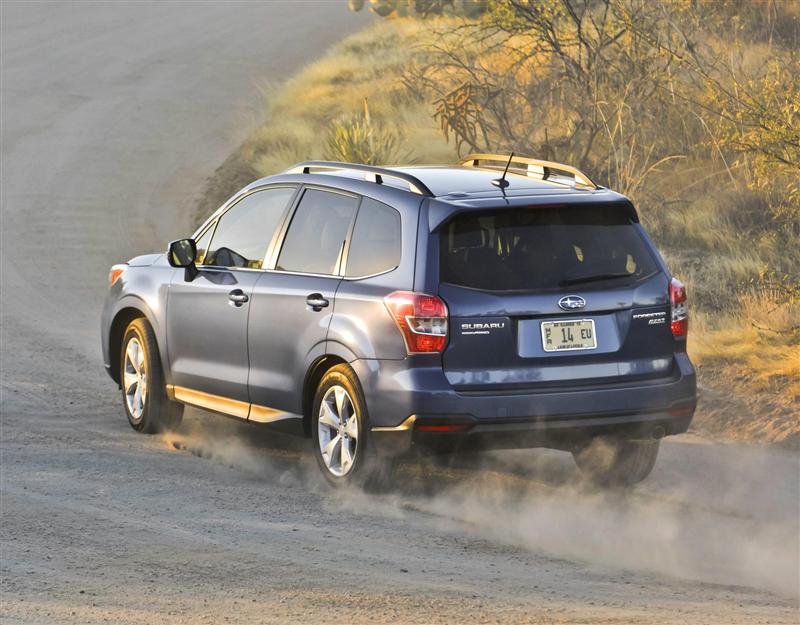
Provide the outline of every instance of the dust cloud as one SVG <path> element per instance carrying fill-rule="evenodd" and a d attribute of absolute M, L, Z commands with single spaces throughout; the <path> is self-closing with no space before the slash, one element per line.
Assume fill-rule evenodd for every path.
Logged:
<path fill-rule="evenodd" d="M 625 572 L 639 571 L 714 584 L 750 587 L 790 597 L 800 597 L 800 529 L 798 525 L 798 459 L 796 455 L 774 457 L 765 450 L 732 453 L 708 466 L 687 466 L 684 456 L 699 442 L 666 442 L 653 475 L 636 488 L 615 490 L 595 487 L 579 476 L 568 454 L 546 450 L 495 452 L 474 458 L 414 459 L 401 464 L 390 492 L 332 491 L 322 483 L 307 440 L 275 444 L 274 436 L 225 422 L 213 426 L 203 419 L 162 437 L 168 446 L 244 472 L 253 477 L 276 480 L 288 487 L 311 488 L 323 495 L 324 505 L 352 512 L 392 516 L 425 514 L 442 530 L 469 533 L 488 540 L 594 566 L 613 567 Z"/>
<path fill-rule="evenodd" d="M 469 524 L 488 538 L 541 551 L 555 557 L 635 571 L 645 571 L 718 584 L 754 587 L 790 596 L 798 595 L 798 534 L 796 525 L 773 520 L 758 520 L 744 516 L 726 514 L 674 492 L 664 499 L 638 491 L 613 493 L 565 486 L 552 491 L 515 492 L 500 485 L 480 488 L 464 485 L 418 503 L 419 509 L 439 515 L 443 518 Z"/>
<path fill-rule="evenodd" d="M 276 480 L 283 485 L 292 486 L 307 484 L 311 478 L 309 460 L 311 456 L 303 451 L 304 442 L 294 437 L 278 437 L 272 432 L 267 432 L 256 425 L 240 423 L 231 419 L 210 419 L 206 416 L 196 419 L 190 418 L 195 409 L 187 408 L 189 416 L 177 431 L 162 432 L 161 440 L 169 449 L 189 453 L 197 457 L 243 472 L 252 478 Z"/>

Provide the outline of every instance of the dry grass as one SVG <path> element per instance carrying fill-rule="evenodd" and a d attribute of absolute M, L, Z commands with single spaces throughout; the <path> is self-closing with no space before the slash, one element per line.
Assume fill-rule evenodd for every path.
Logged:
<path fill-rule="evenodd" d="M 220 169 L 210 182 L 206 199 L 195 218 L 199 221 L 240 187 L 243 178 L 255 178 L 276 173 L 299 161 L 332 156 L 330 143 L 337 140 L 335 135 L 363 114 L 365 97 L 368 102 L 371 123 L 395 142 L 391 151 L 377 155 L 398 158 L 406 162 L 449 162 L 455 159 L 455 149 L 445 141 L 432 117 L 432 106 L 409 93 L 403 81 L 403 73 L 422 50 L 417 46 L 430 35 L 432 26 L 446 23 L 439 20 L 424 22 L 409 19 L 377 22 L 369 28 L 346 39 L 291 79 L 269 98 L 265 122 Z"/>
<path fill-rule="evenodd" d="M 800 325 L 800 304 L 777 299 L 766 289 L 740 293 L 740 304 L 737 309 L 719 315 L 701 311 L 694 315 L 690 334 L 689 351 L 698 369 L 701 388 L 701 406 L 694 425 L 711 433 L 735 439 L 778 443 L 794 449 L 800 448 L 800 344 L 796 330 Z"/>
<path fill-rule="evenodd" d="M 757 283 L 767 269 L 788 276 L 800 274 L 799 228 L 791 218 L 780 224 L 774 218 L 775 194 L 750 190 L 737 173 L 737 168 L 708 155 L 696 154 L 667 162 L 648 174 L 645 185 L 636 192 L 641 218 L 661 249 L 674 273 L 688 285 L 693 312 L 690 352 L 699 366 L 702 397 L 696 424 L 707 431 L 733 438 L 800 444 L 800 421 L 796 407 L 800 398 L 800 336 L 775 331 L 799 324 L 797 305 L 765 306 L 764 293 L 753 292 L 748 285 Z M 405 19 L 382 20 L 337 45 L 325 56 L 305 69 L 270 96 L 265 123 L 216 171 L 197 216 L 199 220 L 240 187 L 255 178 L 279 172 L 295 162 L 339 154 L 371 154 L 373 162 L 388 159 L 410 162 L 454 162 L 457 148 L 445 140 L 433 115 L 435 106 L 417 87 L 409 88 L 409 67 L 424 67 L 424 51 L 433 41 L 436 30 L 448 26 L 447 18 L 425 21 Z M 375 134 L 352 128 L 363 114 L 365 98 L 368 102 L 371 125 L 393 141 L 390 150 L 374 150 Z M 620 165 L 647 169 L 652 162 Z M 672 131 L 664 127 L 665 138 Z"/>

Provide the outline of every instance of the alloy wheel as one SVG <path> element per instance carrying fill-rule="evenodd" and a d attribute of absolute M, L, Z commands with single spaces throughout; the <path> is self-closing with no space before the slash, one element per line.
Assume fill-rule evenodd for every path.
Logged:
<path fill-rule="evenodd" d="M 358 416 L 352 399 L 344 387 L 336 385 L 328 389 L 325 393 L 320 404 L 318 419 L 318 441 L 323 461 L 328 471 L 336 477 L 342 477 L 348 473 L 354 465 L 358 448 Z"/>
<path fill-rule="evenodd" d="M 142 420 L 147 398 L 147 377 L 145 353 L 138 337 L 131 337 L 126 346 L 123 373 L 123 383 L 126 402 L 132 422 L 138 422 Z"/>

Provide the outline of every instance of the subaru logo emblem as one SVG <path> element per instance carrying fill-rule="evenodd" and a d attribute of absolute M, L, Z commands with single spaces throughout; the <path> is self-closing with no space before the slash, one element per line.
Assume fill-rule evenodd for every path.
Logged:
<path fill-rule="evenodd" d="M 584 308 L 586 305 L 585 299 L 579 296 L 574 295 L 570 295 L 562 298 L 558 301 L 558 305 L 561 309 L 569 311 L 570 310 L 575 310 Z"/>

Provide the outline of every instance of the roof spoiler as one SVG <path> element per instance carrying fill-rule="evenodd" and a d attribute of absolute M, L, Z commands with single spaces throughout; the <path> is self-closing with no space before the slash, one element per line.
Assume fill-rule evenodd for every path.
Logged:
<path fill-rule="evenodd" d="M 295 173 L 310 174 L 316 171 L 321 172 L 349 171 L 364 172 L 366 181 L 383 185 L 383 178 L 392 178 L 400 180 L 408 184 L 410 191 L 428 197 L 435 197 L 433 193 L 423 182 L 413 175 L 390 169 L 368 165 L 329 161 L 306 161 L 297 164 L 288 169 L 285 173 Z"/>
<path fill-rule="evenodd" d="M 582 189 L 595 189 L 600 188 L 587 175 L 576 168 L 563 164 L 514 155 L 510 157 L 506 155 L 485 153 L 476 153 L 467 156 L 457 162 L 459 166 L 503 171 L 509 164 L 513 172 L 545 180 L 551 180 L 554 176 L 565 175 L 573 179 L 575 188 Z"/>

